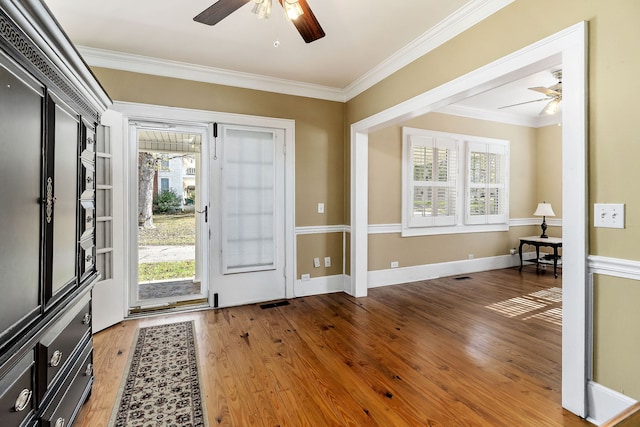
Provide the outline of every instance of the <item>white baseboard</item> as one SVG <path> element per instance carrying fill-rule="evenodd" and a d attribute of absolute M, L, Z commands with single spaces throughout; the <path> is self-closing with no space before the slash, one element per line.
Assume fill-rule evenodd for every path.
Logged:
<path fill-rule="evenodd" d="M 636 400 L 592 381 L 587 384 L 587 395 L 589 412 L 587 420 L 594 424 L 600 425 L 606 421 L 637 402 Z"/>
<path fill-rule="evenodd" d="M 335 275 L 333 276 L 328 276 L 313 278 L 304 281 L 297 279 L 294 286 L 294 297 L 300 297 L 345 291 L 345 284 L 344 275 Z"/>
<path fill-rule="evenodd" d="M 405 283 L 423 280 L 434 279 L 440 277 L 450 276 L 520 266 L 519 255 L 504 255 L 499 256 L 441 263 L 390 269 L 370 271 L 368 274 L 368 287 L 371 288 Z M 522 254 L 525 260 L 535 258 L 535 252 Z"/>
<path fill-rule="evenodd" d="M 383 270 L 368 271 L 368 278 L 369 288 L 400 284 L 449 276 L 520 266 L 519 256 L 516 254 L 449 262 Z M 313 278 L 305 281 L 297 279 L 294 286 L 294 296 L 298 297 L 337 292 L 345 292 L 350 294 L 350 276 L 346 274 Z M 535 258 L 535 252 L 528 252 L 523 254 L 523 259 L 528 260 Z"/>

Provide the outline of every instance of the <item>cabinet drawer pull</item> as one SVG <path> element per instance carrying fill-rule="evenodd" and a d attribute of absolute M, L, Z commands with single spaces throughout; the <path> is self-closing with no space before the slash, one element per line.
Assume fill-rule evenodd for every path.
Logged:
<path fill-rule="evenodd" d="M 61 417 L 57 419 L 54 425 L 54 427 L 64 427 L 65 423 L 65 419 Z"/>
<path fill-rule="evenodd" d="M 63 355 L 62 351 L 56 350 L 53 354 L 50 360 L 50 365 L 51 367 L 55 367 L 59 365 L 62 359 Z"/>
<path fill-rule="evenodd" d="M 93 182 L 93 177 L 89 176 L 86 177 L 86 181 L 89 185 L 90 184 Z"/>
<path fill-rule="evenodd" d="M 92 216 L 88 216 L 87 218 L 86 216 L 86 221 L 87 223 L 91 223 L 93 221 L 93 217 Z"/>
<path fill-rule="evenodd" d="M 28 389 L 23 389 L 18 396 L 15 402 L 15 410 L 16 412 L 20 412 L 26 409 L 28 406 L 31 400 L 32 395 L 32 391 Z"/>
<path fill-rule="evenodd" d="M 93 258 L 93 256 L 92 255 L 88 255 L 85 257 L 85 261 L 87 262 L 91 262 Z"/>
<path fill-rule="evenodd" d="M 93 367 L 92 363 L 88 363 L 85 371 L 85 375 L 87 376 L 91 376 L 93 371 Z"/>
<path fill-rule="evenodd" d="M 92 143 L 93 145 L 94 141 L 91 137 L 88 137 L 87 140 L 87 144 L 91 145 Z"/>
<path fill-rule="evenodd" d="M 91 319 L 91 314 L 86 312 L 83 318 L 82 323 L 86 325 L 90 323 Z"/>

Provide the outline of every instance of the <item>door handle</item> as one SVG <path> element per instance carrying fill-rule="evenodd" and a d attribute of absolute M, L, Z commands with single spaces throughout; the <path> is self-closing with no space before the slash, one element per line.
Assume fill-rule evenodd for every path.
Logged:
<path fill-rule="evenodd" d="M 200 211 L 195 211 L 199 213 L 204 213 L 205 221 L 206 222 L 208 222 L 208 205 L 205 205 L 205 206 L 204 210 Z"/>

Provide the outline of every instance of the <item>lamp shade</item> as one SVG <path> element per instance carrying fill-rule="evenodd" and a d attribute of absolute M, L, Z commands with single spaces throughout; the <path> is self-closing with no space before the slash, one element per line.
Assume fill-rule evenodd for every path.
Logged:
<path fill-rule="evenodd" d="M 543 202 L 538 204 L 537 208 L 533 214 L 535 216 L 546 216 L 553 217 L 556 215 L 555 214 L 550 203 Z"/>

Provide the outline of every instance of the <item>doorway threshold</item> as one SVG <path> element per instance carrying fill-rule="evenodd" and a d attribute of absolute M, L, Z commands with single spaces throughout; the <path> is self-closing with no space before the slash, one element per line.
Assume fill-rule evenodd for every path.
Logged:
<path fill-rule="evenodd" d="M 198 310 L 211 308 L 207 298 L 199 298 L 197 299 L 193 299 L 181 301 L 136 306 L 129 309 L 129 317 L 142 317 L 154 314 L 162 314 Z"/>

